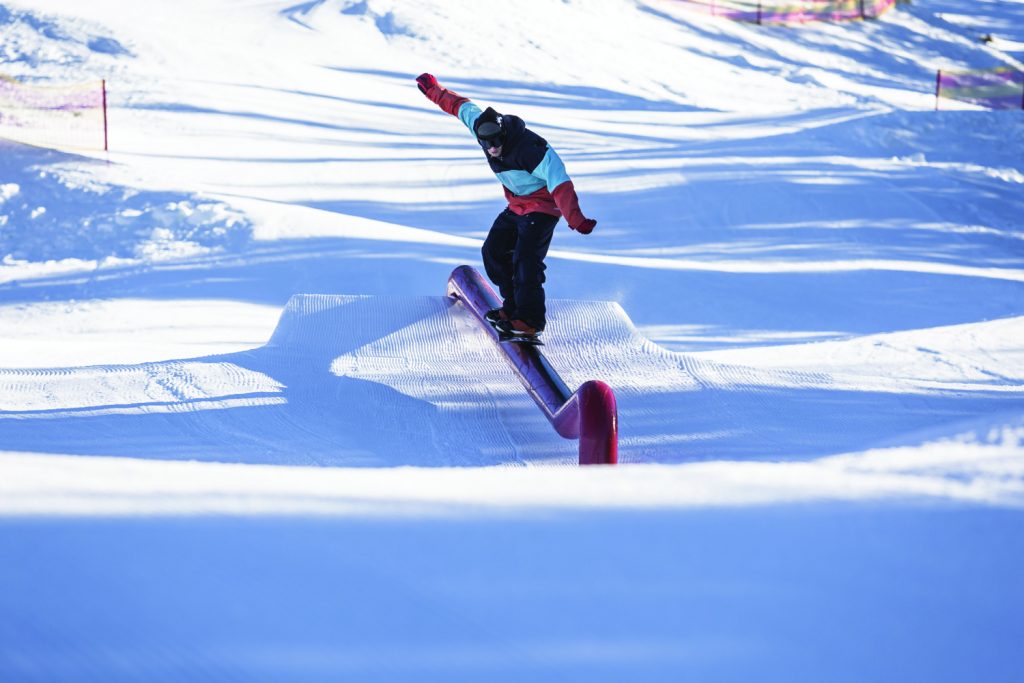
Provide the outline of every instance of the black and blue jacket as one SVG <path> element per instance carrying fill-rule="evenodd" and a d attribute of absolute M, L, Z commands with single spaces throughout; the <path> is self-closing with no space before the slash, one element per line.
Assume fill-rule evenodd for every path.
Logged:
<path fill-rule="evenodd" d="M 517 116 L 500 114 L 490 107 L 484 110 L 468 99 L 438 85 L 423 93 L 444 111 L 458 118 L 474 135 L 481 124 L 488 121 L 500 122 L 504 133 L 501 156 L 495 158 L 483 152 L 491 169 L 503 186 L 509 209 L 519 215 L 535 212 L 564 217 L 571 228 L 578 229 L 586 220 L 579 207 L 576 191 L 561 159 L 542 137 L 527 128 L 524 121 Z"/>

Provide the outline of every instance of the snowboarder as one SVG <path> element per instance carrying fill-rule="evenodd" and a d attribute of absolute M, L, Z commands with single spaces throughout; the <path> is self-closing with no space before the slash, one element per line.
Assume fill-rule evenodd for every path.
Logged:
<path fill-rule="evenodd" d="M 560 158 L 544 139 L 527 128 L 523 119 L 513 115 L 502 115 L 490 107 L 483 111 L 469 99 L 441 86 L 433 75 L 425 72 L 415 79 L 421 92 L 444 111 L 459 118 L 474 135 L 483 150 L 490 167 L 502 184 L 508 205 L 495 219 L 481 250 L 486 274 L 498 287 L 503 300 L 502 306 L 487 313 L 486 318 L 505 336 L 535 340 L 546 325 L 544 261 L 558 220 L 563 215 L 570 228 L 582 234 L 592 233 L 597 221 L 585 217 L 580 209 L 576 192 Z"/>

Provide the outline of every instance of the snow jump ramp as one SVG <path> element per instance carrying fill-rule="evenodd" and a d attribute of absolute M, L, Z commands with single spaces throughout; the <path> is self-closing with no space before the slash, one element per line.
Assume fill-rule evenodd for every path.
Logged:
<path fill-rule="evenodd" d="M 297 355 L 309 362 L 319 357 L 332 375 L 389 389 L 405 399 L 379 401 L 382 407 L 415 400 L 430 407 L 430 424 L 414 415 L 396 415 L 392 427 L 398 431 L 419 420 L 421 430 L 408 436 L 414 442 L 450 453 L 457 464 L 461 453 L 506 451 L 515 460 L 568 462 L 566 449 L 552 445 L 550 435 L 536 431 L 542 422 L 523 413 L 523 396 L 530 397 L 559 436 L 578 441 L 577 462 L 581 464 L 612 464 L 618 461 L 617 410 L 613 391 L 604 381 L 577 378 L 594 370 L 595 363 L 566 363 L 567 376 L 576 390 L 570 390 L 552 363 L 536 347 L 499 343 L 493 330 L 483 319 L 483 313 L 498 305 L 497 296 L 474 269 L 464 265 L 452 273 L 445 298 L 406 298 L 322 295 L 293 295 L 265 351 L 269 354 Z M 553 301 L 551 319 L 574 333 L 543 348 L 564 360 L 596 351 L 592 344 L 580 344 L 578 338 L 594 335 L 607 341 L 609 326 L 631 327 L 617 304 L 575 304 Z M 499 443 L 489 443 L 487 438 L 467 450 L 466 436 L 473 442 L 490 433 Z"/>

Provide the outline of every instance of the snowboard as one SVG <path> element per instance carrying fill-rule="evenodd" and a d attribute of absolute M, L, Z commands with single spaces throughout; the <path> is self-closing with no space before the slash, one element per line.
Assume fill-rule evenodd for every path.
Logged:
<path fill-rule="evenodd" d="M 544 344 L 537 335 L 530 335 L 526 336 L 522 335 L 517 335 L 503 332 L 499 330 L 499 342 L 504 343 L 509 343 L 533 346 L 543 346 Z"/>

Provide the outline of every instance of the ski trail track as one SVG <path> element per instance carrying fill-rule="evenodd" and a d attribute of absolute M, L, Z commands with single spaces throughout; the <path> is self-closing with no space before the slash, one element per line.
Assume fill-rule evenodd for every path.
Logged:
<path fill-rule="evenodd" d="M 8 451 L 267 464 L 360 467 L 576 464 L 576 443 L 556 436 L 486 334 L 460 304 L 444 297 L 412 298 L 298 294 L 288 304 L 266 346 L 242 353 L 132 365 L 0 371 L 0 440 Z M 603 379 L 617 392 L 620 422 L 620 463 L 674 463 L 721 459 L 788 461 L 908 443 L 912 436 L 995 415 L 1019 413 L 1024 401 L 1021 383 L 998 378 L 972 387 L 930 381 L 927 388 L 890 377 L 856 377 L 727 363 L 662 349 L 640 335 L 620 306 L 611 302 L 551 301 L 545 355 L 572 389 L 589 379 Z"/>

